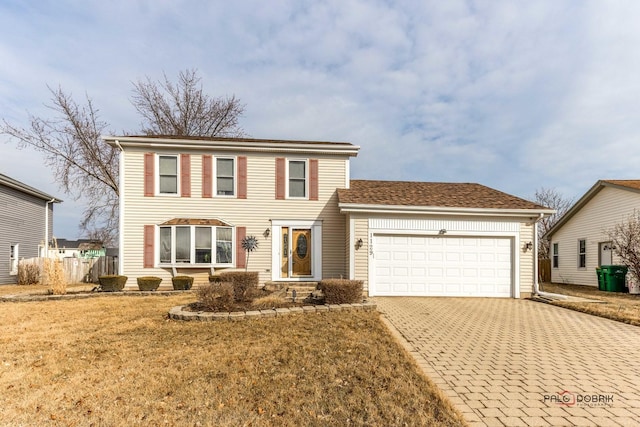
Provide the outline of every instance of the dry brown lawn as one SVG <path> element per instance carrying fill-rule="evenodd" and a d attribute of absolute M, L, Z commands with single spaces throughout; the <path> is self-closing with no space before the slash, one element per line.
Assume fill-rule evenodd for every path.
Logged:
<path fill-rule="evenodd" d="M 591 299 L 601 301 L 599 302 L 580 302 L 554 301 L 553 304 L 594 315 L 611 319 L 638 326 L 640 326 L 640 295 L 599 291 L 597 287 L 562 284 L 555 284 L 545 283 L 540 286 L 543 291 L 568 295 Z"/>
<path fill-rule="evenodd" d="M 168 296 L 108 296 L 78 300 L 0 303 L 0 425 L 112 426 L 123 425 L 218 426 L 260 426 L 431 425 L 454 426 L 464 425 L 462 418 L 431 382 L 420 374 L 416 365 L 389 334 L 375 312 L 338 312 L 298 315 L 238 322 L 187 322 L 167 320 L 166 314 L 170 307 L 193 302 L 194 293 Z M 2 294 L 17 293 L 3 287 Z"/>

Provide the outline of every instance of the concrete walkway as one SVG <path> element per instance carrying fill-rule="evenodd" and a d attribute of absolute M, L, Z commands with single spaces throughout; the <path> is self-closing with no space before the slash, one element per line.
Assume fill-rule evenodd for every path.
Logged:
<path fill-rule="evenodd" d="M 640 426 L 640 328 L 528 300 L 476 298 L 437 298 L 379 297 L 374 300 L 387 323 L 427 375 L 448 395 L 472 426 Z"/>

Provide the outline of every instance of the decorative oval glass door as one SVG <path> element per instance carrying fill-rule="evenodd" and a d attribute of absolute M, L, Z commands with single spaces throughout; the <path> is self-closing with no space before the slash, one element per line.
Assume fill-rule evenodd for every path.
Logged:
<path fill-rule="evenodd" d="M 311 276 L 311 229 L 292 229 L 292 276 Z"/>

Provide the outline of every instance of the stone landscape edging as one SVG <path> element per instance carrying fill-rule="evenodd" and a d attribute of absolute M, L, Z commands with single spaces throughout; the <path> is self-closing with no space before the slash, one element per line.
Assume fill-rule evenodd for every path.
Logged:
<path fill-rule="evenodd" d="M 107 292 L 101 291 L 94 291 L 72 292 L 60 295 L 48 294 L 16 294 L 0 296 L 0 302 L 29 302 L 55 300 L 65 300 L 82 299 L 96 297 L 121 296 L 148 296 L 152 295 L 157 296 L 166 296 L 175 295 L 178 293 L 191 293 L 194 291 L 188 290 L 182 290 L 140 291 L 128 290 L 126 291 Z"/>
<path fill-rule="evenodd" d="M 176 306 L 170 309 L 168 315 L 170 319 L 188 321 L 237 321 L 262 318 L 287 316 L 297 314 L 302 314 L 343 311 L 372 311 L 377 308 L 376 304 L 372 302 L 362 302 L 364 303 L 342 304 L 314 305 L 310 305 L 299 307 L 283 308 L 249 311 L 227 312 L 220 312 L 190 311 L 184 310 L 188 305 Z"/>

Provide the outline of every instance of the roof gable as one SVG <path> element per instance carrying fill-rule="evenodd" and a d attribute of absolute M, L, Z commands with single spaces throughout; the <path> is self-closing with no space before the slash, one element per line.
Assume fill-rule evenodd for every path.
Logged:
<path fill-rule="evenodd" d="M 349 189 L 338 189 L 339 204 L 430 207 L 522 210 L 552 211 L 545 207 L 534 203 L 476 183 L 452 183 L 430 182 L 389 181 L 351 180 Z"/>
<path fill-rule="evenodd" d="M 605 187 L 615 188 L 640 194 L 640 180 L 598 180 L 554 225 L 543 237 L 548 238 L 554 234 L 565 224 Z"/>

